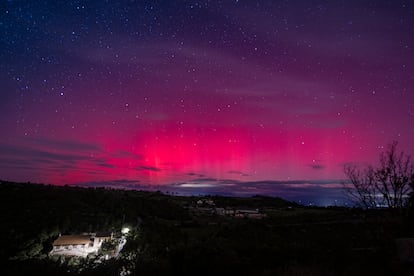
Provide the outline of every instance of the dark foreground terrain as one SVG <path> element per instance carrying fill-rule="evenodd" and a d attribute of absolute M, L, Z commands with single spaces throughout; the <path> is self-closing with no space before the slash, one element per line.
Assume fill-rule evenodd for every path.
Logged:
<path fill-rule="evenodd" d="M 208 197 L 177 197 L 155 192 L 111 190 L 101 188 L 93 189 L 12 183 L 2 181 L 0 185 L 0 275 L 224 275 L 414 275 L 413 262 L 414 254 L 410 239 L 414 237 L 414 224 L 412 211 L 369 210 L 334 208 L 305 208 L 278 198 L 261 197 L 243 198 Z M 102 231 L 118 232 L 125 225 L 131 229 L 125 246 L 118 257 L 100 263 L 93 258 L 66 258 L 49 256 L 52 243 L 60 233 L 65 234 Z M 257 210 L 256 217 L 234 216 L 237 210 Z"/>

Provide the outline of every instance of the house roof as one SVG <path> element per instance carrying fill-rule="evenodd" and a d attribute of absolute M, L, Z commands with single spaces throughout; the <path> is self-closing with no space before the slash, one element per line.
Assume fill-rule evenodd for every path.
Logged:
<path fill-rule="evenodd" d="M 59 237 L 53 242 L 53 246 L 72 245 L 79 245 L 88 244 L 90 241 L 90 236 L 88 235 L 63 235 Z"/>
<path fill-rule="evenodd" d="M 97 232 L 96 235 L 96 237 L 111 237 L 111 233 L 109 232 Z"/>

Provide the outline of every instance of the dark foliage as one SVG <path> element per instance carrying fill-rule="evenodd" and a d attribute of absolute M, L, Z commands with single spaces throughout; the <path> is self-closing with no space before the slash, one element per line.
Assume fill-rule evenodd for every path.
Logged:
<path fill-rule="evenodd" d="M 129 271 L 134 275 L 413 275 L 413 264 L 402 262 L 398 257 L 395 239 L 405 237 L 411 237 L 414 229 L 413 216 L 410 212 L 394 212 L 390 210 L 370 210 L 338 208 L 304 208 L 276 198 L 259 197 L 239 198 L 211 197 L 217 206 L 237 208 L 241 207 L 258 208 L 265 210 L 267 217 L 262 219 L 233 218 L 207 214 L 196 214 L 182 207 L 194 204 L 200 197 L 172 197 L 158 193 L 34 185 L 2 182 L 0 186 L 1 206 L 3 211 L 1 217 L 1 261 L 0 275 L 118 275 L 121 270 Z M 130 225 L 133 230 L 128 235 L 126 244 L 119 257 L 99 264 L 85 265 L 89 260 L 77 260 L 80 264 L 76 266 L 47 258 L 46 254 L 50 249 L 50 244 L 59 232 L 82 232 L 87 228 L 94 231 L 109 231 L 118 229 L 125 224 Z"/>
<path fill-rule="evenodd" d="M 0 249 L 0 259 L 8 259 L 16 256 L 20 259 L 24 259 L 39 255 L 39 253 L 47 254 L 51 249 L 51 242 L 61 233 L 75 233 L 105 231 L 115 231 L 120 229 L 124 223 L 137 224 L 142 220 L 151 217 L 157 217 L 167 219 L 183 219 L 188 218 L 187 211 L 171 201 L 169 197 L 162 194 L 139 191 L 131 191 L 113 190 L 100 188 L 94 189 L 87 189 L 67 186 L 63 187 L 49 186 L 37 184 L 25 184 L 11 183 L 2 181 L 0 185 L 0 206 L 2 211 L 0 223 L 0 241 L 3 246 Z"/>

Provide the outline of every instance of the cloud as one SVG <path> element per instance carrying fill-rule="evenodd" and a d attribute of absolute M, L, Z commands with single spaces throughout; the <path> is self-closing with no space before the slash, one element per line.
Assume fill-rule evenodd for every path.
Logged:
<path fill-rule="evenodd" d="M 327 168 L 323 165 L 319 164 L 309 164 L 309 168 L 310 167 L 315 170 L 321 170 Z"/>
<path fill-rule="evenodd" d="M 202 183 L 182 183 L 178 185 L 179 187 L 190 188 L 201 188 L 212 187 L 216 186 L 214 184 Z"/>
<path fill-rule="evenodd" d="M 246 196 L 263 195 L 281 197 L 288 200 L 299 202 L 303 204 L 313 204 L 325 206 L 328 205 L 351 203 L 344 195 L 343 190 L 343 185 L 347 180 L 334 179 L 332 180 L 304 180 L 282 181 L 275 180 L 253 181 L 242 181 L 231 179 L 226 179 L 222 180 L 205 178 L 192 181 L 169 185 L 163 188 L 181 194 L 189 195 L 198 194 L 213 195 L 236 196 Z"/>
<path fill-rule="evenodd" d="M 235 174 L 241 176 L 249 176 L 249 174 L 244 173 L 240 171 L 229 171 L 226 173 L 231 174 Z"/>
<path fill-rule="evenodd" d="M 128 151 L 122 150 L 121 150 L 111 153 L 111 157 L 116 158 L 126 158 L 130 159 L 141 160 L 142 158 L 142 156 Z"/>
<path fill-rule="evenodd" d="M 186 174 L 189 176 L 195 176 L 201 178 L 206 176 L 202 174 L 193 173 L 191 172 Z"/>
<path fill-rule="evenodd" d="M 156 167 L 150 166 L 139 166 L 138 165 L 137 170 L 152 171 L 157 172 L 161 171 L 161 169 Z"/>
<path fill-rule="evenodd" d="M 238 196 L 246 197 L 257 195 L 262 195 L 279 197 L 304 204 L 329 205 L 349 203 L 343 193 L 343 184 L 347 180 L 305 180 L 283 181 L 272 180 L 258 181 L 242 181 L 230 179 L 201 178 L 190 181 L 156 186 L 143 183 L 139 180 L 129 180 L 125 179 L 102 181 L 92 181 L 77 183 L 72 185 L 83 187 L 100 187 L 121 189 L 142 190 L 169 192 L 185 195 L 203 194 L 207 195 Z"/>
<path fill-rule="evenodd" d="M 215 182 L 219 180 L 215 178 L 197 178 L 190 181 L 197 182 Z"/>
<path fill-rule="evenodd" d="M 101 167 L 108 168 L 115 168 L 115 166 L 104 161 L 99 160 L 95 162 L 96 165 Z"/>
<path fill-rule="evenodd" d="M 0 143 L 0 170 L 3 175 L 8 175 L 12 171 L 20 173 L 29 171 L 36 173 L 31 177 L 43 179 L 49 174 L 58 175 L 64 175 L 69 172 L 79 172 L 83 174 L 102 174 L 104 168 L 111 169 L 116 166 L 108 163 L 106 154 L 99 145 L 85 143 L 78 141 L 58 140 L 39 138 L 28 138 L 16 138 L 15 142 L 20 144 L 6 143 Z"/>
<path fill-rule="evenodd" d="M 51 149 L 42 149 L 24 146 L 20 146 L 5 144 L 0 144 L 0 154 L 4 156 L 8 156 L 14 159 L 22 158 L 24 159 L 28 158 L 29 159 L 48 162 L 46 161 L 48 160 L 61 161 L 73 163 L 77 161 L 89 159 L 89 157 L 83 154 L 61 153 L 50 152 Z"/>
<path fill-rule="evenodd" d="M 93 144 L 76 141 L 66 140 L 54 140 L 46 138 L 30 138 L 29 142 L 30 141 L 37 145 L 51 149 L 51 148 L 60 150 L 65 151 L 73 151 L 77 152 L 82 151 L 80 152 L 89 151 L 93 151 L 97 152 L 102 150 L 101 149 L 99 145 Z"/>

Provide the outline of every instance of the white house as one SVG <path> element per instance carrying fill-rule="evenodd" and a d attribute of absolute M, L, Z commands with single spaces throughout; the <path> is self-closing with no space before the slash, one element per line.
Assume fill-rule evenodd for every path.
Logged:
<path fill-rule="evenodd" d="M 74 235 L 60 235 L 53 243 L 53 248 L 49 255 L 63 255 L 85 257 L 91 253 L 97 253 L 101 246 L 104 241 L 112 239 L 112 235 L 103 234 L 89 233 L 90 234 Z"/>

